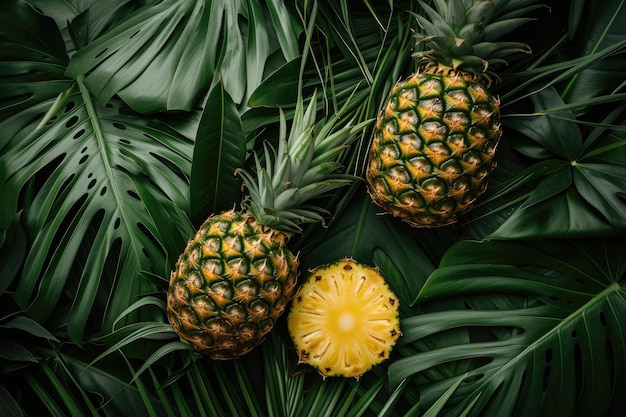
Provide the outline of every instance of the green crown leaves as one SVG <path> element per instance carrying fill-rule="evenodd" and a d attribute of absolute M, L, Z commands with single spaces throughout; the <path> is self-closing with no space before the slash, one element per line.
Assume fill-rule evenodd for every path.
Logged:
<path fill-rule="evenodd" d="M 342 165 L 337 162 L 340 155 L 370 121 L 352 124 L 352 119 L 338 129 L 337 126 L 341 119 L 341 112 L 336 113 L 327 120 L 320 120 L 316 125 L 316 114 L 317 106 L 316 93 L 312 97 L 307 108 L 300 98 L 296 107 L 292 125 L 288 133 L 285 115 L 280 110 L 280 124 L 279 139 L 277 149 L 266 141 L 262 157 L 255 154 L 255 173 L 244 170 L 237 170 L 249 194 L 242 205 L 255 216 L 259 222 L 274 229 L 289 233 L 296 233 L 301 230 L 300 225 L 305 223 L 322 222 L 325 211 L 321 208 L 308 203 L 313 199 L 352 182 L 356 177 L 338 172 Z"/>
<path fill-rule="evenodd" d="M 416 50 L 413 55 L 421 65 L 428 66 L 448 67 L 456 71 L 463 71 L 475 74 L 490 83 L 499 79 L 495 71 L 495 67 L 507 64 L 506 57 L 521 53 L 526 54 L 531 52 L 529 46 L 520 42 L 497 41 L 533 18 L 521 17 L 540 5 L 535 5 L 536 0 L 501 1 L 495 0 L 452 0 L 447 2 L 443 0 L 435 0 L 433 8 L 421 0 L 417 0 L 426 14 L 414 14 L 422 31 L 415 33 L 416 43 Z"/>

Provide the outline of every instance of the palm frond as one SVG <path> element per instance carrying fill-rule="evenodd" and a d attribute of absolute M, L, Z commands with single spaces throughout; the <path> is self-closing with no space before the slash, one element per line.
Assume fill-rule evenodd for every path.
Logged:
<path fill-rule="evenodd" d="M 449 329 L 462 328 L 474 329 L 476 340 L 470 343 L 456 344 L 434 351 L 425 351 L 398 360 L 389 367 L 391 382 L 396 385 L 404 378 L 442 364 L 470 358 L 475 361 L 475 367 L 451 399 L 456 406 L 445 415 L 454 415 L 481 391 L 481 396 L 469 415 L 492 416 L 526 416 L 549 415 L 556 412 L 566 415 L 583 415 L 591 413 L 602 415 L 615 415 L 622 401 L 617 394 L 626 384 L 623 374 L 625 341 L 623 322 L 626 311 L 623 284 L 626 262 L 626 247 L 621 239 L 570 241 L 461 242 L 453 247 L 444 257 L 439 268 L 429 277 L 417 299 L 421 305 L 443 298 L 463 297 L 470 308 L 459 310 L 442 309 L 406 319 L 403 324 L 403 343 L 409 343 L 428 336 L 435 337 Z M 429 403 L 436 400 L 455 379 L 448 379 L 424 384 L 421 389 L 423 401 Z"/>
<path fill-rule="evenodd" d="M 280 2 L 269 2 L 267 7 L 258 1 L 208 2 L 197 0 L 164 0 L 150 3 L 128 15 L 124 20 L 73 54 L 66 74 L 73 78 L 84 76 L 86 85 L 99 100 L 106 102 L 116 94 L 137 112 L 152 113 L 165 110 L 191 110 L 215 80 L 222 79 L 235 104 L 242 104 L 264 77 L 265 64 L 272 53 L 281 50 L 287 59 L 293 59 L 296 52 L 294 47 L 299 29 L 297 21 L 292 19 Z M 269 8 L 268 12 L 276 26 L 266 24 L 264 13 Z M 277 44 L 270 43 L 274 36 L 278 38 Z M 273 27 L 280 27 L 275 35 Z M 242 24 L 241 15 L 247 24 Z"/>

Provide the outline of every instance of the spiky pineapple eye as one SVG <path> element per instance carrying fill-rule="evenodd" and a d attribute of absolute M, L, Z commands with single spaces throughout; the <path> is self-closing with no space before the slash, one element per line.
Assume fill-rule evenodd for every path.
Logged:
<path fill-rule="evenodd" d="M 467 163 L 469 164 L 476 165 L 480 164 L 482 161 L 479 152 L 470 150 L 463 155 L 462 160 Z"/>
<path fill-rule="evenodd" d="M 400 94 L 398 96 L 397 104 L 395 110 L 402 110 L 406 109 L 411 108 L 416 98 L 416 91 L 413 89 L 406 89 Z"/>
<path fill-rule="evenodd" d="M 405 168 L 401 166 L 396 166 L 388 171 L 388 176 L 392 181 L 404 184 L 408 184 L 411 183 L 411 176 L 407 172 Z"/>
<path fill-rule="evenodd" d="M 446 102 L 446 107 L 448 110 L 457 111 L 457 110 L 464 111 L 468 109 L 471 104 L 470 99 L 464 90 L 453 90 L 451 91 L 447 91 L 445 96 Z"/>
<path fill-rule="evenodd" d="M 435 98 L 420 100 L 418 104 L 418 110 L 421 120 L 438 119 L 442 116 L 444 109 L 443 103 L 440 97 L 435 97 Z"/>
<path fill-rule="evenodd" d="M 436 141 L 444 141 L 447 133 L 447 129 L 445 125 L 438 121 L 425 121 L 418 127 L 417 132 L 426 142 L 426 143 L 430 143 Z"/>
<path fill-rule="evenodd" d="M 244 307 L 238 304 L 231 304 L 224 309 L 226 315 L 229 316 L 230 320 L 236 322 L 241 322 L 245 320 L 247 316 L 246 311 Z"/>
<path fill-rule="evenodd" d="M 436 142 L 429 144 L 428 147 L 431 151 L 438 154 L 447 156 L 450 155 L 450 150 L 446 144 L 442 142 Z"/>
<path fill-rule="evenodd" d="M 399 141 L 399 145 L 405 153 L 410 154 L 419 150 L 422 146 L 422 142 L 420 138 L 414 133 L 405 134 L 400 136 Z"/>
<path fill-rule="evenodd" d="M 214 310 L 216 306 L 214 302 L 207 296 L 205 294 L 194 297 L 192 301 L 197 310 L 204 311 L 210 311 Z"/>
<path fill-rule="evenodd" d="M 205 259 L 200 267 L 201 272 L 205 279 L 210 280 L 218 278 L 224 273 L 222 264 L 219 259 Z"/>
<path fill-rule="evenodd" d="M 441 164 L 440 169 L 443 172 L 450 174 L 460 174 L 462 173 L 462 169 L 460 165 L 457 161 L 453 159 L 450 159 Z"/>
<path fill-rule="evenodd" d="M 430 78 L 420 84 L 420 91 L 419 96 L 423 98 L 429 98 L 435 96 L 439 96 L 443 88 L 441 81 L 435 78 Z"/>
<path fill-rule="evenodd" d="M 444 121 L 450 132 L 453 133 L 463 132 L 467 130 L 471 122 L 464 112 L 446 112 L 444 116 Z"/>
<path fill-rule="evenodd" d="M 246 279 L 237 283 L 235 286 L 240 297 L 249 298 L 253 298 L 257 296 L 259 292 L 259 286 L 254 280 L 250 279 Z"/>
<path fill-rule="evenodd" d="M 429 159 L 424 156 L 419 156 L 410 159 L 409 164 L 413 167 L 425 173 L 431 173 L 433 170 L 433 166 Z"/>
<path fill-rule="evenodd" d="M 385 157 L 391 160 L 396 160 L 399 156 L 399 152 L 397 148 L 397 147 L 392 144 L 385 146 L 381 151 L 381 156 Z"/>
<path fill-rule="evenodd" d="M 217 238 L 209 238 L 202 242 L 202 253 L 203 257 L 212 256 L 213 256 L 218 253 L 221 247 L 221 240 Z"/>

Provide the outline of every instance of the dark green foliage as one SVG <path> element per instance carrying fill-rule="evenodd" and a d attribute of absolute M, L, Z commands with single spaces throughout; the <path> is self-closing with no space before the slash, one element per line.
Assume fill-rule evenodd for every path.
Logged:
<path fill-rule="evenodd" d="M 214 211 L 232 207 L 242 195 L 235 169 L 254 167 L 251 150 L 262 156 L 264 142 L 275 144 L 279 136 L 279 105 L 290 124 L 298 95 L 309 101 L 316 90 L 319 121 L 341 112 L 346 121 L 364 122 L 374 119 L 395 82 L 415 70 L 411 56 L 419 9 L 414 1 L 140 0 L 2 0 L 0 4 L 0 415 L 22 416 L 175 416 L 222 415 L 245 416 L 323 415 L 340 416 L 618 416 L 623 408 L 626 368 L 624 321 L 626 183 L 623 75 L 626 71 L 622 18 L 626 10 L 622 1 L 545 1 L 549 7 L 530 10 L 533 21 L 506 36 L 531 45 L 533 56 L 513 56 L 492 91 L 500 97 L 504 131 L 487 193 L 456 225 L 434 230 L 415 230 L 377 213 L 360 182 L 334 196 L 315 201 L 330 212 L 324 226 L 310 225 L 290 241 L 306 269 L 347 256 L 379 268 L 401 300 L 403 336 L 391 359 L 356 381 L 326 379 L 299 365 L 281 320 L 262 346 L 236 362 L 217 362 L 193 356 L 190 348 L 179 341 L 165 317 L 164 302 L 169 272 L 199 222 Z M 345 174 L 361 176 L 372 125 L 342 155 Z"/>

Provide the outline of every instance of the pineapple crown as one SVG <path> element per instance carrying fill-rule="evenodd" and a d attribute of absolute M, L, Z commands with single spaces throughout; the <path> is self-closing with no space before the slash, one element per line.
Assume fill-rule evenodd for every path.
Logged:
<path fill-rule="evenodd" d="M 493 68 L 507 63 L 505 57 L 518 53 L 530 53 L 530 46 L 519 42 L 498 42 L 506 34 L 534 19 L 522 16 L 543 5 L 536 5 L 536 0 L 433 0 L 434 9 L 422 0 L 417 0 L 427 15 L 414 14 L 422 31 L 415 34 L 416 42 L 416 52 L 412 55 L 417 58 L 419 65 L 429 71 L 457 71 L 469 73 L 487 84 L 500 80 Z"/>
<path fill-rule="evenodd" d="M 248 190 L 248 196 L 242 203 L 243 207 L 253 214 L 260 223 L 273 229 L 290 234 L 301 232 L 301 223 L 323 222 L 324 209 L 308 203 L 313 199 L 352 182 L 356 177 L 339 173 L 341 166 L 338 160 L 343 151 L 357 136 L 370 121 L 352 125 L 352 120 L 336 130 L 336 126 L 341 118 L 340 112 L 316 125 L 316 93 L 305 110 L 303 101 L 299 97 L 289 134 L 284 113 L 280 108 L 280 122 L 279 139 L 277 149 L 266 141 L 262 157 L 254 155 L 256 170 L 255 174 L 245 170 L 238 170 L 244 185 Z"/>

